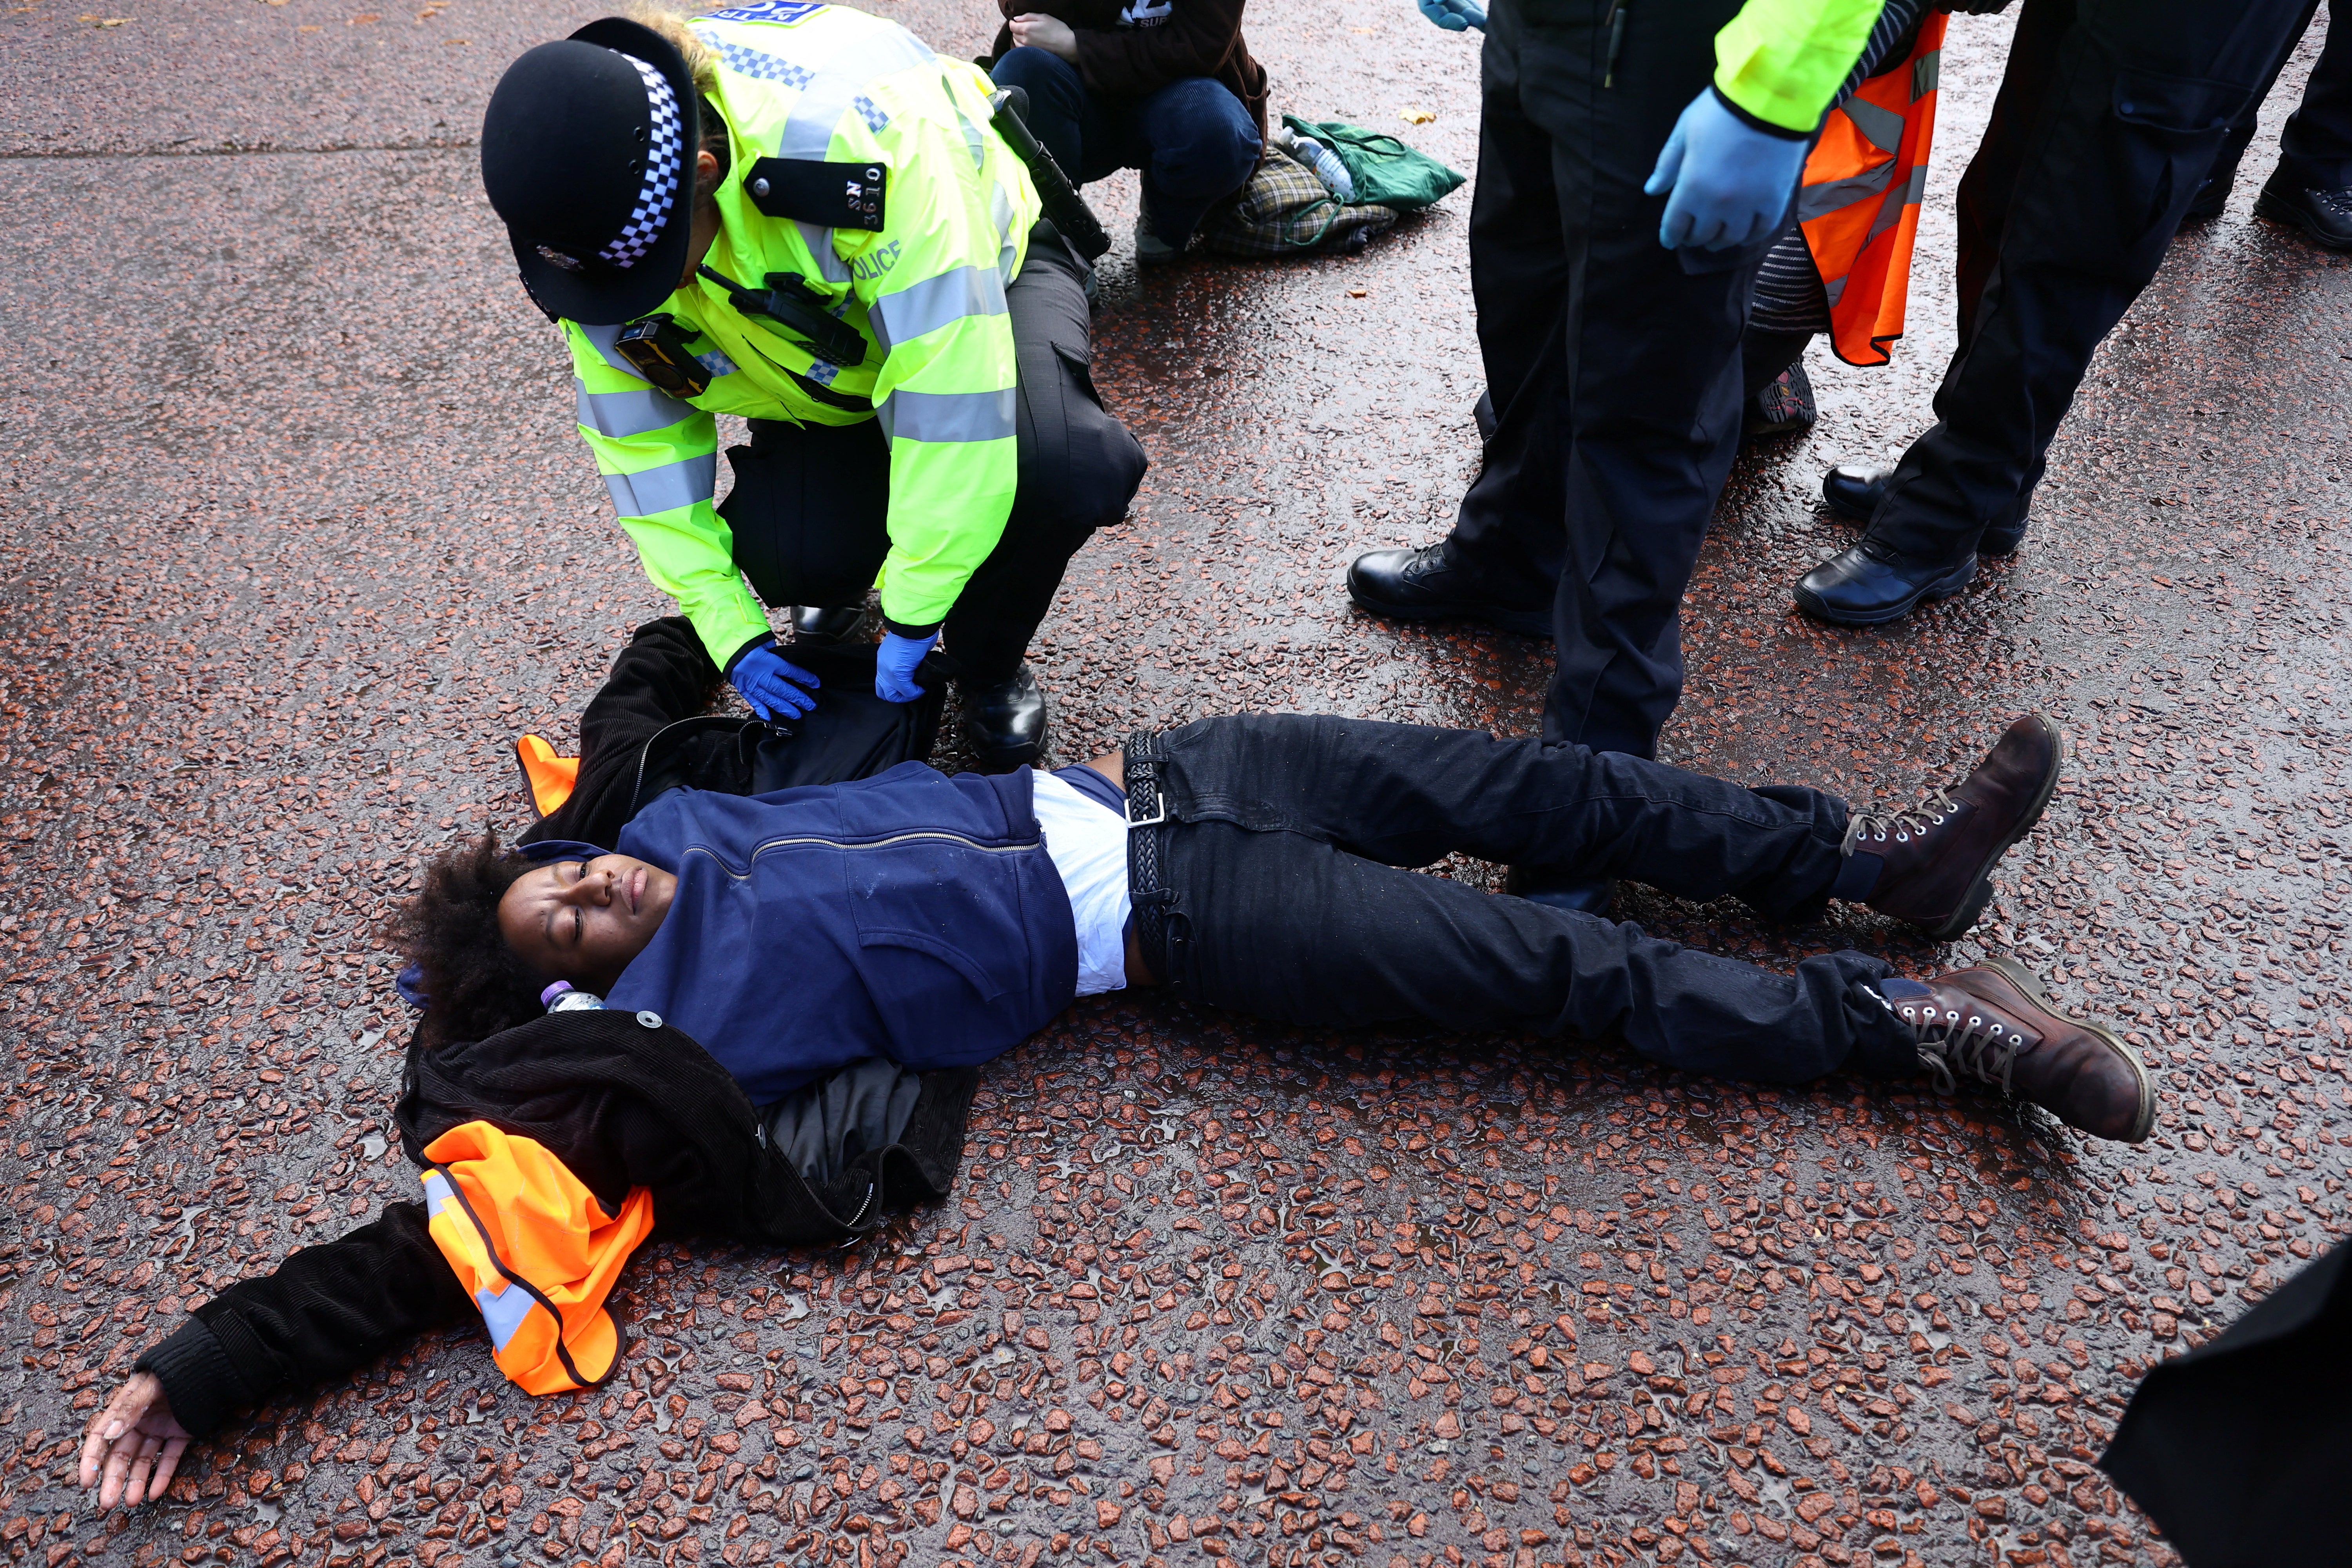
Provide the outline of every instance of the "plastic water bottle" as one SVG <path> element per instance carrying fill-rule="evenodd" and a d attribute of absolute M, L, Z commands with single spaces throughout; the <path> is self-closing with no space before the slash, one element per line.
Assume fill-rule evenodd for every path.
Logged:
<path fill-rule="evenodd" d="M 540 996 L 543 1005 L 550 1014 L 585 1010 L 602 1010 L 605 1003 L 600 996 L 576 989 L 569 982 L 558 981 L 544 988 Z"/>
<path fill-rule="evenodd" d="M 1276 141 L 1300 161 L 1306 163 L 1341 203 L 1352 203 L 1355 198 L 1355 189 L 1351 174 L 1339 157 L 1315 139 L 1298 134 L 1286 127 Z"/>

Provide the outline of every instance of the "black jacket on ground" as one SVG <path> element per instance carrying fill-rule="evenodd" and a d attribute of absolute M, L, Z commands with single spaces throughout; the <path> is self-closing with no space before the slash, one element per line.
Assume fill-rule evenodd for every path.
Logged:
<path fill-rule="evenodd" d="M 911 1118 L 894 1145 L 851 1153 L 830 1128 L 837 1157 L 811 1180 L 770 1142 L 769 1121 L 697 1041 L 646 1015 L 589 1010 L 551 1015 L 477 1042 L 457 1042 L 429 1052 L 411 1041 L 395 1117 L 404 1152 L 422 1167 L 424 1149 L 449 1129 L 477 1119 L 541 1142 L 615 1213 L 633 1186 L 651 1190 L 657 1234 L 705 1234 L 774 1247 L 834 1242 L 870 1230 L 890 1208 L 942 1199 L 959 1165 L 975 1069 L 923 1073 Z M 744 794 L 862 776 L 928 752 L 940 714 L 938 678 L 919 703 L 889 705 L 872 694 L 873 648 L 792 649 L 823 681 L 817 710 L 790 727 L 699 714 L 719 676 L 684 618 L 669 617 L 641 626 L 583 718 L 580 780 L 572 798 L 522 837 L 609 843 L 637 805 L 677 784 Z M 393 1203 L 369 1226 L 290 1255 L 273 1273 L 230 1286 L 135 1364 L 160 1376 L 175 1417 L 195 1436 L 209 1434 L 235 1409 L 343 1375 L 429 1330 L 479 1321 L 478 1310 L 430 1237 L 422 1203 Z"/>

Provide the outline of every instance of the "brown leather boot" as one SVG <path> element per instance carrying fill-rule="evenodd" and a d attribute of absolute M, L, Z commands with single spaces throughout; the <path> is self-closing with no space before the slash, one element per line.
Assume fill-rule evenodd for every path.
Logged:
<path fill-rule="evenodd" d="M 1938 1091 L 1950 1093 L 1961 1076 L 1990 1084 L 2043 1107 L 2066 1123 L 2101 1138 L 2134 1142 L 2146 1139 L 2152 1128 L 2156 1104 L 2154 1082 L 2135 1050 L 2105 1026 L 2061 1014 L 2032 976 L 2010 960 L 1990 957 L 1980 966 L 1949 972 L 1918 982 L 1889 978 L 1876 986 L 1885 1005 L 1916 1034 L 1921 1065 L 1934 1074 Z"/>
<path fill-rule="evenodd" d="M 1991 898 L 1990 872 L 2000 857 L 2039 820 L 2054 790 L 2065 754 L 2064 738 L 2051 721 L 2039 713 L 2017 718 L 1973 771 L 1957 785 L 1910 811 L 1853 814 L 1841 853 L 1848 857 L 1876 856 L 1883 865 L 1864 900 L 1868 907 L 1919 926 L 1936 940 L 1949 940 L 1969 930 Z"/>

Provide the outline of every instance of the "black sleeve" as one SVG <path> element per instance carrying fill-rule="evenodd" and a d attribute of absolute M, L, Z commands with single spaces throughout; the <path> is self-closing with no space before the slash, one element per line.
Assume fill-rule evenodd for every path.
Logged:
<path fill-rule="evenodd" d="M 667 725 L 704 711 L 721 676 L 685 616 L 669 616 L 642 625 L 615 659 L 608 679 L 585 708 L 581 721 L 581 766 L 573 793 L 564 805 L 520 836 L 524 843 L 551 839 L 579 839 L 611 847 L 589 827 L 609 828 L 621 812 L 634 793 L 636 761 L 645 742 Z"/>
<path fill-rule="evenodd" d="M 157 1373 L 180 1425 L 199 1438 L 216 1429 L 234 1409 L 261 1405 L 278 1394 L 336 1379 L 432 1329 L 478 1319 L 473 1303 L 430 1236 L 422 1204 L 388 1205 L 379 1219 L 334 1241 L 296 1251 L 271 1274 L 236 1284 L 196 1310 L 192 1321 L 140 1357 L 134 1368 Z"/>

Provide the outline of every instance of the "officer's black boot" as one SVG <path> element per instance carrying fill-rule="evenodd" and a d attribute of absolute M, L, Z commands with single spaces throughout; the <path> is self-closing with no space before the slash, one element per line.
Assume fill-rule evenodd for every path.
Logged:
<path fill-rule="evenodd" d="M 1956 564 L 1914 562 L 1899 556 L 1867 538 L 1815 568 L 1798 583 L 1793 595 L 1799 607 L 1814 617 L 1837 624 L 1857 626 L 1879 625 L 1899 619 L 1924 602 L 1957 593 L 1975 578 L 1978 558 L 1971 552 Z"/>
<path fill-rule="evenodd" d="M 1012 677 L 988 684 L 961 683 L 963 731 L 968 742 L 978 755 L 981 771 L 996 774 L 1035 764 L 1042 754 L 1048 713 L 1045 694 L 1028 665 L 1022 663 Z"/>
<path fill-rule="evenodd" d="M 2315 242 L 2332 250 L 2352 250 L 2352 187 L 2320 188 L 2305 185 L 2280 171 L 2272 175 L 2258 197 L 2254 210 L 2259 216 L 2299 228 Z"/>
<path fill-rule="evenodd" d="M 1867 525 L 1885 494 L 1887 483 L 1895 471 L 1892 468 L 1863 464 L 1842 464 L 1826 472 L 1822 483 L 1823 499 L 1830 510 L 1838 515 Z M 2021 543 L 2031 521 L 2022 516 L 1989 524 L 1979 540 L 1978 554 L 1999 556 L 2012 553 Z"/>
<path fill-rule="evenodd" d="M 854 639 L 865 625 L 866 612 L 862 605 L 833 606 L 794 605 L 790 608 L 796 642 L 823 645 L 844 643 Z"/>
<path fill-rule="evenodd" d="M 1443 542 L 1418 549 L 1391 548 L 1369 552 L 1355 558 L 1346 578 L 1350 597 L 1360 607 L 1383 617 L 1401 620 L 1480 619 L 1525 637 L 1550 637 L 1553 619 L 1549 605 L 1517 606 L 1498 603 L 1454 560 L 1450 542 Z"/>

